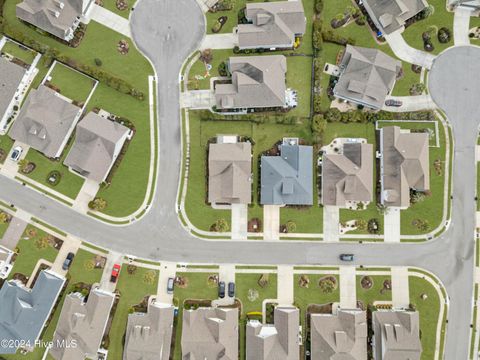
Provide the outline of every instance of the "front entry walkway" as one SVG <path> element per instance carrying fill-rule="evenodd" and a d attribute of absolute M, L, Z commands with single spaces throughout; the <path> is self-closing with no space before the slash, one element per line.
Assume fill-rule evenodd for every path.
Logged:
<path fill-rule="evenodd" d="M 469 33 L 470 18 L 472 14 L 473 9 L 466 8 L 461 6 L 457 6 L 454 13 L 454 44 L 457 46 L 468 45 L 470 44 L 470 40 L 468 35 Z"/>
<path fill-rule="evenodd" d="M 401 31 L 399 30 L 387 35 L 384 35 L 386 40 L 390 46 L 395 55 L 400 59 L 409 63 L 418 65 L 423 67 L 427 69 L 430 69 L 435 58 L 435 56 L 424 51 L 416 49 L 407 44 L 402 35 Z"/>
<path fill-rule="evenodd" d="M 247 240 L 248 226 L 248 204 L 231 204 L 231 238 L 234 240 Z"/>
<path fill-rule="evenodd" d="M 340 266 L 339 271 L 340 293 L 340 307 L 343 309 L 357 309 L 356 292 L 356 271 L 355 266 Z"/>
<path fill-rule="evenodd" d="M 206 35 L 200 47 L 201 50 L 206 49 L 232 49 L 238 45 L 238 35 L 233 33 L 229 33 L 225 34 L 218 34 Z"/>
<path fill-rule="evenodd" d="M 409 282 L 408 267 L 391 267 L 392 291 L 392 297 L 393 307 L 397 309 L 407 309 L 410 303 L 409 288 Z"/>
<path fill-rule="evenodd" d="M 116 14 L 115 13 L 96 4 L 94 4 L 90 15 L 90 19 L 95 21 L 125 36 L 130 38 L 131 34 L 130 27 L 128 19 Z"/>
<path fill-rule="evenodd" d="M 280 216 L 280 206 L 276 205 L 264 205 L 264 233 L 263 231 L 264 236 L 264 240 L 279 240 Z"/>
<path fill-rule="evenodd" d="M 323 223 L 324 237 L 324 241 L 339 241 L 339 223 L 340 225 L 339 214 L 340 210 L 339 207 L 333 206 L 325 206 L 324 209 Z"/>
<path fill-rule="evenodd" d="M 401 212 L 399 208 L 389 208 L 384 215 L 384 242 L 400 242 L 400 230 L 401 226 L 400 217 Z"/>

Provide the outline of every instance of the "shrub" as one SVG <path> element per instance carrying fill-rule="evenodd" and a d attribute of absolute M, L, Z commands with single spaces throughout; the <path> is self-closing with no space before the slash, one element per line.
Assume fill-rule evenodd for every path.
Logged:
<path fill-rule="evenodd" d="M 438 40 L 441 43 L 447 43 L 450 41 L 451 37 L 451 33 L 449 29 L 445 27 L 441 27 L 443 28 L 440 28 L 437 34 Z"/>
<path fill-rule="evenodd" d="M 144 274 L 143 279 L 144 283 L 149 284 L 153 284 L 155 280 L 156 276 L 156 272 L 152 270 L 151 270 L 149 271 L 148 271 Z"/>
<path fill-rule="evenodd" d="M 0 224 L 4 224 L 8 223 L 10 218 L 8 214 L 6 212 L 0 211 Z"/>
<path fill-rule="evenodd" d="M 323 44 L 322 25 L 323 27 L 322 22 L 320 19 L 316 19 L 313 23 L 313 47 L 317 50 L 322 50 Z"/>
<path fill-rule="evenodd" d="M 213 33 L 217 33 L 221 30 L 222 26 L 221 22 L 217 20 L 216 20 L 211 29 Z"/>
<path fill-rule="evenodd" d="M 380 230 L 380 227 L 378 219 L 374 218 L 368 221 L 367 228 L 368 233 L 373 234 L 378 234 Z"/>
<path fill-rule="evenodd" d="M 219 0 L 215 7 L 216 11 L 228 11 L 233 9 L 234 5 L 234 1 L 232 0 Z"/>
<path fill-rule="evenodd" d="M 355 45 L 355 39 L 348 37 L 350 38 L 345 38 L 336 34 L 331 30 L 326 30 L 328 31 L 322 31 L 322 33 L 323 41 L 337 44 L 345 46 L 348 44 L 353 45 Z"/>
<path fill-rule="evenodd" d="M 218 232 L 226 232 L 229 230 L 229 226 L 226 220 L 224 219 L 218 219 L 211 227 L 211 231 Z"/>
<path fill-rule="evenodd" d="M 101 211 L 105 209 L 106 208 L 108 204 L 106 200 L 102 198 L 96 197 L 94 200 L 90 201 L 88 205 L 90 209 L 97 211 Z"/>
<path fill-rule="evenodd" d="M 286 224 L 286 229 L 288 233 L 292 233 L 296 231 L 297 227 L 295 222 L 290 220 Z"/>
<path fill-rule="evenodd" d="M 319 138 L 321 138 L 327 126 L 327 122 L 323 115 L 319 114 L 313 116 L 312 121 L 311 128 L 313 135 Z"/>
<path fill-rule="evenodd" d="M 87 259 L 84 263 L 84 269 L 88 271 L 92 271 L 95 267 L 95 261 L 92 259 L 88 260 Z"/>
<path fill-rule="evenodd" d="M 101 59 L 97 58 L 95 58 L 94 61 L 96 66 L 100 67 L 100 65 L 101 67 L 103 63 L 102 63 Z"/>
<path fill-rule="evenodd" d="M 220 63 L 218 67 L 218 72 L 220 76 L 228 76 L 228 74 L 227 65 L 225 61 L 224 61 Z"/>
<path fill-rule="evenodd" d="M 321 279 L 319 282 L 319 286 L 322 292 L 326 294 L 328 294 L 333 293 L 333 292 L 336 288 L 336 284 L 333 280 L 332 278 L 328 277 L 329 278 Z"/>
<path fill-rule="evenodd" d="M 46 236 L 44 236 L 36 239 L 34 244 L 36 248 L 40 250 L 48 248 L 50 246 L 50 242 L 48 237 Z"/>
<path fill-rule="evenodd" d="M 323 10 L 324 4 L 323 0 L 315 0 L 314 9 L 316 14 L 321 14 Z"/>
<path fill-rule="evenodd" d="M 358 219 L 357 221 L 356 219 L 355 225 L 358 230 L 363 231 L 367 230 L 367 227 L 368 225 L 366 221 L 362 219 Z"/>

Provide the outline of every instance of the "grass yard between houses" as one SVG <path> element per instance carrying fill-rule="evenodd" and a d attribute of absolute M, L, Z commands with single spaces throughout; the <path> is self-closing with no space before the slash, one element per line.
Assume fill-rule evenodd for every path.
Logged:
<path fill-rule="evenodd" d="M 140 304 L 145 297 L 152 295 L 156 295 L 158 282 L 158 271 L 145 268 L 137 267 L 133 274 L 128 273 L 127 269 L 127 265 L 123 265 L 116 288 L 120 293 L 120 298 L 113 319 L 109 335 L 110 343 L 108 348 L 110 357 L 114 359 L 121 359 L 123 355 L 124 342 L 123 341 L 127 325 L 128 317 L 131 308 L 135 305 Z M 153 278 L 152 274 L 156 275 Z"/>
<path fill-rule="evenodd" d="M 65 96 L 70 99 L 77 101 L 79 103 L 84 103 L 92 91 L 95 85 L 95 81 L 91 78 L 79 72 L 60 63 L 56 63 L 50 74 L 50 84 L 56 87 L 61 95 Z"/>
<path fill-rule="evenodd" d="M 14 57 L 19 59 L 25 63 L 28 64 L 32 64 L 36 56 L 36 52 L 29 49 L 18 44 L 14 42 L 6 40 L 5 45 L 1 48 L 0 52 L 6 53 Z"/>

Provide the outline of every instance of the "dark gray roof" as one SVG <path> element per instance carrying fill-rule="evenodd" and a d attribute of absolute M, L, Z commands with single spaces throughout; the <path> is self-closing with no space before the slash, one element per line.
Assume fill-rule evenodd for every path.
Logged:
<path fill-rule="evenodd" d="M 401 69 L 401 62 L 376 49 L 358 47 L 347 45 L 345 52 L 340 65 L 341 71 L 340 77 L 334 88 L 334 95 L 341 98 L 362 104 L 377 109 L 382 108 L 386 97 L 392 90 L 396 80 L 397 76 Z"/>
<path fill-rule="evenodd" d="M 201 360 L 205 359 L 210 360 L 238 360 L 238 308 L 199 308 L 196 310 L 184 310 L 183 315 L 182 332 L 181 343 L 183 360 Z"/>
<path fill-rule="evenodd" d="M 123 360 L 168 360 L 170 357 L 170 350 L 172 338 L 172 334 L 174 313 L 174 307 L 171 305 L 156 303 L 154 302 L 149 304 L 147 313 L 134 313 L 129 315 L 126 333 L 124 353 Z"/>
<path fill-rule="evenodd" d="M 35 342 L 39 337 L 63 286 L 65 279 L 54 273 L 48 270 L 40 272 L 32 289 L 26 288 L 20 282 L 13 280 L 4 283 L 0 291 L 0 339 L 29 342 L 33 348 Z M 11 354 L 15 353 L 17 349 L 13 347 L 4 348 L 0 347 L 0 354 Z"/>
<path fill-rule="evenodd" d="M 373 319 L 374 345 L 375 359 L 390 360 L 421 360 L 422 347 L 419 335 L 419 312 L 395 311 L 375 311 L 373 314 Z"/>
<path fill-rule="evenodd" d="M 2 118 L 15 95 L 16 91 L 22 80 L 26 72 L 26 69 L 14 63 L 9 61 L 2 57 L 0 57 L 0 119 Z"/>
<path fill-rule="evenodd" d="M 216 106 L 220 109 L 249 108 L 284 107 L 286 103 L 286 91 L 285 76 L 287 69 L 287 64 L 285 56 L 281 55 L 273 55 L 269 56 L 259 56 L 231 57 L 229 60 L 229 68 L 232 75 L 232 84 L 217 84 L 215 90 Z"/>
<path fill-rule="evenodd" d="M 295 35 L 304 35 L 306 28 L 306 19 L 303 6 L 302 1 L 277 1 L 279 2 L 248 3 L 246 6 L 245 16 L 251 23 L 238 25 L 238 40 L 240 48 L 261 48 L 284 47 L 292 47 L 295 41 Z"/>
<path fill-rule="evenodd" d="M 37 90 L 32 89 L 24 103 L 21 110 L 10 131 L 9 136 L 14 139 L 26 144 L 39 151 L 50 158 L 58 157 L 61 153 L 65 145 L 67 139 L 73 130 L 77 116 L 81 109 L 57 95 L 55 91 L 41 84 Z"/>
<path fill-rule="evenodd" d="M 373 147 L 371 144 L 359 143 L 344 143 L 342 154 L 326 154 L 323 156 L 322 169 L 322 201 L 323 205 L 345 206 L 347 201 L 360 201 L 367 202 L 372 201 L 373 183 Z"/>
<path fill-rule="evenodd" d="M 116 122 L 103 118 L 92 112 L 91 112 L 77 124 L 76 130 L 75 141 L 66 158 L 64 164 L 78 172 L 83 176 L 99 183 L 105 180 L 113 164 L 117 158 L 124 144 L 130 129 Z"/>
<path fill-rule="evenodd" d="M 370 16 L 378 28 L 385 34 L 389 34 L 397 30 L 402 28 L 407 20 L 413 17 L 429 5 L 426 0 L 363 0 L 363 3 Z"/>
<path fill-rule="evenodd" d="M 429 181 L 429 135 L 426 133 L 410 133 L 408 131 L 402 131 L 398 126 L 389 126 L 381 129 L 381 186 L 382 184 L 381 199 L 382 203 L 388 206 L 407 207 L 410 205 L 410 188 L 422 191 L 429 190 L 430 186 Z"/>
<path fill-rule="evenodd" d="M 274 324 L 262 324 L 258 321 L 251 321 L 247 323 L 246 330 L 246 358 L 250 360 L 299 360 L 299 310 L 294 307 L 283 307 L 277 306 L 274 311 Z"/>
<path fill-rule="evenodd" d="M 345 310 L 339 309 L 337 314 L 311 314 L 311 325 L 310 329 L 311 333 L 311 349 L 312 359 L 319 360 L 330 360 L 334 359 L 345 360 L 367 360 L 367 325 L 366 312 L 359 310 Z"/>
<path fill-rule="evenodd" d="M 21 19 L 36 26 L 41 29 L 63 39 L 67 37 L 69 32 L 77 18 L 83 14 L 85 4 L 92 0 L 24 0 L 16 6 L 16 15 Z"/>
<path fill-rule="evenodd" d="M 283 144 L 280 147 L 280 156 L 262 156 L 261 161 L 261 204 L 268 205 L 313 205 L 313 148 L 309 146 Z"/>
<path fill-rule="evenodd" d="M 113 293 L 100 290 L 98 288 L 91 291 L 86 302 L 84 297 L 79 293 L 72 293 L 66 296 L 61 312 L 55 332 L 53 340 L 54 345 L 49 352 L 55 360 L 82 360 L 86 358 L 95 358 L 101 343 L 110 313 L 115 297 Z M 74 347 L 58 346 L 61 344 L 68 344 L 74 341 L 78 344 Z"/>

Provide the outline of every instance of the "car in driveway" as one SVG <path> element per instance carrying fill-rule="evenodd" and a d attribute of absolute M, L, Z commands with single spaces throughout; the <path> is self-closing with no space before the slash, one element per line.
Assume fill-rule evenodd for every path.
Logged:
<path fill-rule="evenodd" d="M 71 265 L 72 262 L 75 255 L 74 253 L 70 252 L 67 255 L 66 260 L 65 258 L 64 262 L 62 266 L 62 269 L 66 271 L 67 270 L 68 270 Z"/>
<path fill-rule="evenodd" d="M 119 274 L 121 269 L 121 266 L 119 264 L 115 264 L 113 267 L 110 280 L 112 283 L 116 283 L 118 279 Z"/>
<path fill-rule="evenodd" d="M 225 297 L 225 291 L 226 289 L 225 282 L 221 281 L 220 283 L 219 281 L 218 293 L 218 297 L 222 299 Z"/>
<path fill-rule="evenodd" d="M 174 290 L 174 278 L 170 277 L 169 279 L 168 277 L 167 286 L 167 292 L 168 294 L 172 294 Z"/>
<path fill-rule="evenodd" d="M 19 146 L 18 146 L 14 148 L 11 154 L 10 159 L 15 162 L 17 162 L 20 158 L 23 152 L 23 148 Z"/>
<path fill-rule="evenodd" d="M 385 101 L 385 105 L 387 106 L 396 107 L 401 107 L 403 105 L 402 101 L 393 99 L 389 99 Z"/>
<path fill-rule="evenodd" d="M 349 262 L 354 261 L 354 255 L 352 254 L 341 254 L 339 257 L 341 261 L 345 261 Z"/>
<path fill-rule="evenodd" d="M 235 283 L 233 282 L 229 282 L 228 287 L 228 296 L 232 298 L 235 297 Z"/>

